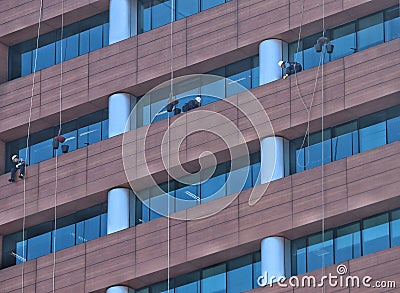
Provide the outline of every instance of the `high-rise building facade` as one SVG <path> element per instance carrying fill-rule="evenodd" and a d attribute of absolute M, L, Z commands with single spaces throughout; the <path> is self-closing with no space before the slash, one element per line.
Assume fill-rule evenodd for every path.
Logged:
<path fill-rule="evenodd" d="M 228 292 L 367 292 L 398 292 L 400 285 L 400 107 L 400 17 L 398 0 L 111 0 L 71 1 L 17 0 L 0 3 L 0 204 L 0 292 L 94 292 L 123 293 L 194 292 L 211 293 Z M 13 154 L 23 158 L 26 166 L 25 177 L 10 182 Z M 288 75 L 278 64 L 280 60 L 301 64 L 301 71 Z M 330 273 L 343 283 L 324 281 L 322 288 L 315 288 Z M 304 276 L 315 276 L 315 284 L 304 282 Z"/>

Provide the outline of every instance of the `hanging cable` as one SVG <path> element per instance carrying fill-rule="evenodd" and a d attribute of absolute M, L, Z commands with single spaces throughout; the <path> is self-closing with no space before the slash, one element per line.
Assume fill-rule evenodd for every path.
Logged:
<path fill-rule="evenodd" d="M 169 199 L 170 193 L 170 145 L 170 112 L 168 112 L 167 122 L 168 124 L 167 160 L 167 198 L 167 239 L 167 289 L 169 293 L 170 287 L 170 197 Z M 174 72 L 173 65 L 173 25 L 175 10 L 174 4 L 175 0 L 171 0 L 171 13 L 170 18 L 171 16 L 170 31 L 170 93 L 169 102 L 173 101 L 174 98 L 173 91 Z"/>
<path fill-rule="evenodd" d="M 33 66 L 33 72 L 31 92 L 30 103 L 27 132 L 25 155 L 25 160 L 28 160 L 28 156 L 30 133 L 32 115 L 33 101 L 35 87 L 36 71 L 37 67 L 38 53 L 40 33 L 42 15 L 43 5 L 43 0 L 40 0 L 39 14 L 37 32 L 36 43 L 36 47 Z M 23 210 L 22 233 L 22 256 L 21 289 L 22 293 L 24 292 L 24 264 L 27 258 L 26 255 L 25 235 L 26 217 L 26 177 L 23 181 Z"/>
<path fill-rule="evenodd" d="M 56 257 L 56 245 L 57 223 L 57 200 L 58 178 L 58 150 L 57 148 L 55 159 L 55 178 L 54 201 L 54 222 L 53 245 L 52 244 L 53 251 L 53 257 L 52 278 L 52 292 L 55 293 L 55 279 Z M 59 93 L 59 125 L 58 136 L 62 135 L 61 134 L 62 124 L 62 96 L 63 74 L 63 62 L 64 58 L 63 53 L 63 46 L 64 24 L 64 0 L 61 0 L 61 21 L 60 44 L 60 70 Z"/>

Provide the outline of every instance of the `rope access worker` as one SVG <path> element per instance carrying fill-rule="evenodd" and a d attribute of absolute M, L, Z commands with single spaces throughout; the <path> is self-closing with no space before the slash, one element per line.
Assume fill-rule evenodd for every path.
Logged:
<path fill-rule="evenodd" d="M 181 111 L 186 112 L 193 109 L 197 108 L 201 106 L 201 98 L 202 97 L 198 96 L 193 100 L 191 100 L 184 104 Z"/>
<path fill-rule="evenodd" d="M 18 159 L 18 155 L 13 155 L 11 161 L 12 159 L 12 165 L 13 165 L 11 169 L 11 177 L 8 181 L 12 183 L 13 182 L 15 181 L 15 177 L 17 170 L 20 170 L 19 178 L 23 179 L 25 174 L 25 162 L 23 158 Z"/>
<path fill-rule="evenodd" d="M 288 76 L 296 73 L 302 71 L 302 67 L 300 63 L 296 62 L 279 61 L 278 64 L 282 69 L 285 69 L 285 74 L 283 78 L 284 79 L 286 79 Z"/>

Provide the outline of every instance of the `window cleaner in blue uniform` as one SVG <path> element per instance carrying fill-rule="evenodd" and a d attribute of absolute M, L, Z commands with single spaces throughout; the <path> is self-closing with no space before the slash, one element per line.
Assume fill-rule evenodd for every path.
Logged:
<path fill-rule="evenodd" d="M 17 170 L 20 170 L 19 178 L 23 179 L 25 174 L 25 162 L 23 158 L 21 158 L 19 159 L 17 155 L 13 155 L 11 161 L 12 159 L 11 177 L 8 181 L 10 182 L 14 182 L 15 181 L 15 177 Z"/>
<path fill-rule="evenodd" d="M 283 79 L 286 79 L 288 76 L 299 72 L 302 71 L 302 67 L 300 63 L 296 62 L 279 61 L 278 64 L 281 68 L 285 70 L 284 74 Z"/>

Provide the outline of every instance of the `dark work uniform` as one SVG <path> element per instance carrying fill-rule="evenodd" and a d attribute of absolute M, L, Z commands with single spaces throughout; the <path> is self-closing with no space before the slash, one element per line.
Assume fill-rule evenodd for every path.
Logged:
<path fill-rule="evenodd" d="M 20 159 L 16 164 L 13 160 L 12 162 L 11 175 L 11 177 L 9 181 L 14 181 L 15 179 L 15 175 L 18 169 L 19 171 L 20 169 L 20 173 L 19 177 L 22 178 L 23 178 L 25 170 L 25 161 L 24 163 L 23 159 Z"/>
<path fill-rule="evenodd" d="M 297 73 L 301 71 L 302 71 L 302 67 L 300 63 L 296 62 L 285 62 L 285 74 L 290 75 Z"/>

